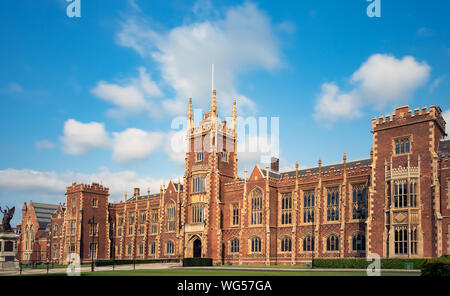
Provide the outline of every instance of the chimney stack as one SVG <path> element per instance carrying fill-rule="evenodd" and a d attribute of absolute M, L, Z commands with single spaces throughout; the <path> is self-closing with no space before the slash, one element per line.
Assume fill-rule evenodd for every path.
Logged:
<path fill-rule="evenodd" d="M 279 158 L 273 157 L 271 159 L 271 171 L 276 172 L 280 171 L 279 170 Z"/>

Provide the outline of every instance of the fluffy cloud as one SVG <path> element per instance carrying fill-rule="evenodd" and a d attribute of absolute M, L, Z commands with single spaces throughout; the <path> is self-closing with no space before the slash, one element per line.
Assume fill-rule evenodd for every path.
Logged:
<path fill-rule="evenodd" d="M 178 132 L 171 131 L 167 132 L 150 132 L 135 128 L 130 128 L 120 132 L 113 132 L 111 138 L 106 130 L 103 123 L 94 122 L 86 123 L 79 122 L 73 119 L 68 119 L 64 125 L 64 135 L 60 137 L 63 152 L 76 155 L 86 154 L 92 148 L 104 148 L 112 151 L 112 157 L 113 161 L 120 165 L 125 166 L 148 159 L 151 154 L 157 150 L 163 148 L 171 160 L 178 163 L 184 162 L 185 144 L 185 130 Z M 54 144 L 41 141 L 36 144 L 39 148 L 51 148 L 47 145 Z"/>
<path fill-rule="evenodd" d="M 139 77 L 131 79 L 122 85 L 100 81 L 95 88 L 93 88 L 91 92 L 96 96 L 118 107 L 118 109 L 109 110 L 112 115 L 134 112 L 151 111 L 152 101 L 153 98 L 161 96 L 162 94 L 156 83 L 151 78 L 144 67 L 139 67 Z"/>
<path fill-rule="evenodd" d="M 54 198 L 56 202 L 63 202 L 64 198 L 65 188 L 74 182 L 81 183 L 99 182 L 110 189 L 111 199 L 116 201 L 122 199 L 125 192 L 132 192 L 132 188 L 136 187 L 146 191 L 149 186 L 153 192 L 158 191 L 160 184 L 169 182 L 160 178 L 155 178 L 139 176 L 135 171 L 126 171 L 112 172 L 105 168 L 101 168 L 97 173 L 89 174 L 69 172 L 62 173 L 24 169 L 20 170 L 14 169 L 8 169 L 0 170 L 0 190 L 4 190 L 10 192 L 35 194 L 40 196 Z"/>
<path fill-rule="evenodd" d="M 164 134 L 157 132 L 148 132 L 135 128 L 131 128 L 119 133 L 113 133 L 114 139 L 112 159 L 119 164 L 126 165 L 135 162 L 144 160 L 148 158 L 152 152 L 159 148 L 164 138 Z"/>
<path fill-rule="evenodd" d="M 110 141 L 104 127 L 104 124 L 96 122 L 84 123 L 77 121 L 74 119 L 70 119 L 65 122 L 64 127 L 64 135 L 60 139 L 63 145 L 62 146 L 63 151 L 68 154 L 78 155 L 85 154 L 89 149 L 94 148 L 105 148 L 109 147 Z"/>
<path fill-rule="evenodd" d="M 276 28 L 265 14 L 253 4 L 248 3 L 228 9 L 223 17 L 213 21 L 200 21 L 176 27 L 166 32 L 159 32 L 149 26 L 145 20 L 134 17 L 130 18 L 122 24 L 122 28 L 117 35 L 117 41 L 119 45 L 132 48 L 143 57 L 150 58 L 157 62 L 160 67 L 162 80 L 175 90 L 175 97 L 163 101 L 162 106 L 168 114 L 179 114 L 185 111 L 187 106 L 187 97 L 192 97 L 198 105 L 207 109 L 211 94 L 211 63 L 216 64 L 215 87 L 218 91 L 219 102 L 220 106 L 231 110 L 232 99 L 237 98 L 241 109 L 252 110 L 256 107 L 253 101 L 238 92 L 235 86 L 237 74 L 258 69 L 271 70 L 281 66 L 279 43 L 277 39 Z"/>
<path fill-rule="evenodd" d="M 316 120 L 333 120 L 344 117 L 350 119 L 361 116 L 361 114 L 358 109 L 359 108 L 359 104 L 357 96 L 354 92 L 352 93 L 343 93 L 335 83 L 326 83 L 322 85 L 322 91 L 318 99 L 318 101 L 315 107 L 315 112 L 314 116 Z"/>
<path fill-rule="evenodd" d="M 415 90 L 424 85 L 428 80 L 431 67 L 425 62 L 420 63 L 410 56 L 406 56 L 401 59 L 397 59 L 391 55 L 374 54 L 352 75 L 352 81 L 360 83 L 361 96 L 380 109 L 388 103 L 397 101 L 407 99 L 413 94 Z"/>
<path fill-rule="evenodd" d="M 347 92 L 342 92 L 335 83 L 326 83 L 322 85 L 322 91 L 317 99 L 314 116 L 316 120 L 327 120 L 327 125 L 340 118 L 351 119 L 360 116 L 362 107 L 369 106 L 378 110 L 389 104 L 397 104 L 402 103 L 410 98 L 417 89 L 421 87 L 428 81 L 431 68 L 426 62 L 417 62 L 414 57 L 408 56 L 398 59 L 392 56 L 384 54 L 374 54 L 365 62 L 361 66 L 358 70 L 353 73 L 351 80 L 353 85 L 352 89 Z"/>

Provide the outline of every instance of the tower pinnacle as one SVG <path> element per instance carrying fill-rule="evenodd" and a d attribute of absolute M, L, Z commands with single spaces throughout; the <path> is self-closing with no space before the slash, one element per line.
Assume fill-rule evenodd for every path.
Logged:
<path fill-rule="evenodd" d="M 189 98 L 189 103 L 187 119 L 188 121 L 188 127 L 191 128 L 193 127 L 193 119 L 192 102 L 192 98 Z"/>

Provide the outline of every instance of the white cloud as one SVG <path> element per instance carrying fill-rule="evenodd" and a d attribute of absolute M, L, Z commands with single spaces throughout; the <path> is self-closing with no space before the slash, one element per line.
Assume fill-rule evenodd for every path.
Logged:
<path fill-rule="evenodd" d="M 275 27 L 267 16 L 253 4 L 247 3 L 228 9 L 223 17 L 213 21 L 199 21 L 173 28 L 165 32 L 157 31 L 149 26 L 145 20 L 133 17 L 124 22 L 121 30 L 117 35 L 117 41 L 119 45 L 130 47 L 144 57 L 151 58 L 159 63 L 162 80 L 175 90 L 175 97 L 165 100 L 162 104 L 165 111 L 170 114 L 179 114 L 186 111 L 187 105 L 187 98 L 192 97 L 201 108 L 209 108 L 209 102 L 211 94 L 211 63 L 215 63 L 215 87 L 218 91 L 218 100 L 220 107 L 231 109 L 233 98 L 237 98 L 239 108 L 252 111 L 255 107 L 254 102 L 240 93 L 236 88 L 237 76 L 241 73 L 257 69 L 272 70 L 281 66 L 279 43 L 275 31 Z"/>
<path fill-rule="evenodd" d="M 37 149 L 51 149 L 55 148 L 56 144 L 51 141 L 47 140 L 44 139 L 44 140 L 37 141 L 35 144 Z"/>
<path fill-rule="evenodd" d="M 416 90 L 427 82 L 431 68 L 426 62 L 418 63 L 413 56 L 406 56 L 401 59 L 398 59 L 392 56 L 383 54 L 374 54 L 352 75 L 352 82 L 360 82 L 360 91 L 363 98 L 378 108 L 384 107 L 387 103 L 394 102 L 401 100 L 408 99 Z"/>
<path fill-rule="evenodd" d="M 118 107 L 118 109 L 109 110 L 111 114 L 120 114 L 132 112 L 151 111 L 151 99 L 163 95 L 155 82 L 151 78 L 144 67 L 139 67 L 139 74 L 138 78 L 130 79 L 121 85 L 102 81 L 98 82 L 96 87 L 91 90 L 94 95 Z"/>
<path fill-rule="evenodd" d="M 325 124 L 329 125 L 334 121 L 340 119 L 352 119 L 361 115 L 361 108 L 367 106 L 379 110 L 389 104 L 401 104 L 410 99 L 416 90 L 424 85 L 428 81 L 431 68 L 426 62 L 417 62 L 414 57 L 408 56 L 398 59 L 390 55 L 384 54 L 374 54 L 355 71 L 351 77 L 352 89 L 343 93 L 335 83 L 326 83 L 322 85 L 322 91 L 317 99 L 314 116 L 316 120 L 326 120 Z"/>
<path fill-rule="evenodd" d="M 161 178 L 155 178 L 144 176 L 139 176 L 135 171 L 127 171 L 112 172 L 103 167 L 97 172 L 92 174 L 68 172 L 60 173 L 49 171 L 39 171 L 27 169 L 18 170 L 16 169 L 8 169 L 0 170 L 0 190 L 19 193 L 27 193 L 53 199 L 57 202 L 65 202 L 64 194 L 67 186 L 70 186 L 73 182 L 89 184 L 93 182 L 100 183 L 110 189 L 110 200 L 117 201 L 123 198 L 126 191 L 131 194 L 134 187 L 141 188 L 141 192 L 147 192 L 147 188 L 150 187 L 152 192 L 158 192 L 160 184 L 165 183 L 167 185 L 168 181 Z"/>
<path fill-rule="evenodd" d="M 342 118 L 352 119 L 360 116 L 361 114 L 358 109 L 359 105 L 358 99 L 356 94 L 351 92 L 347 93 L 341 91 L 338 86 L 334 83 L 326 83 L 322 85 L 322 91 L 318 99 L 317 103 L 315 107 L 315 111 L 314 118 L 319 121 L 323 120 L 328 123 L 337 119 Z"/>
<path fill-rule="evenodd" d="M 62 149 L 65 153 L 69 154 L 78 155 L 85 154 L 89 149 L 94 148 L 108 148 L 110 144 L 110 140 L 105 130 L 103 123 L 95 122 L 84 123 L 77 121 L 74 119 L 68 119 L 64 124 L 64 135 L 60 139 L 62 143 Z"/>
<path fill-rule="evenodd" d="M 66 177 L 63 175 L 59 175 L 54 172 L 44 172 L 27 169 L 20 170 L 12 169 L 0 170 L 0 188 L 12 192 L 20 192 L 49 195 L 53 195 L 63 193 L 64 187 L 70 185 L 71 181 L 67 180 L 67 182 L 63 181 Z"/>
<path fill-rule="evenodd" d="M 113 133 L 114 138 L 113 151 L 113 160 L 119 164 L 126 165 L 139 161 L 146 160 L 152 152 L 159 148 L 164 138 L 164 134 L 157 132 L 148 132 L 134 128 L 130 128 L 120 133 Z"/>

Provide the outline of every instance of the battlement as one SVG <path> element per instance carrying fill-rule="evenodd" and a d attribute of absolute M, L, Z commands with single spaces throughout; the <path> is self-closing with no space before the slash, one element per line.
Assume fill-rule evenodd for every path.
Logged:
<path fill-rule="evenodd" d="M 378 120 L 375 116 L 372 120 L 372 132 L 404 125 L 414 124 L 415 123 L 432 120 L 436 122 L 441 129 L 445 132 L 445 121 L 442 116 L 442 112 L 441 108 L 431 104 L 429 108 L 425 106 L 420 109 L 416 108 L 412 111 L 407 104 L 396 108 L 395 113 L 386 115 L 385 117 L 379 115 Z"/>
<path fill-rule="evenodd" d="M 87 184 L 78 184 L 75 182 L 70 186 L 66 187 L 66 194 L 80 192 L 86 192 L 98 194 L 103 195 L 109 195 L 109 188 L 103 186 L 98 183 L 93 182 L 91 185 Z"/>

